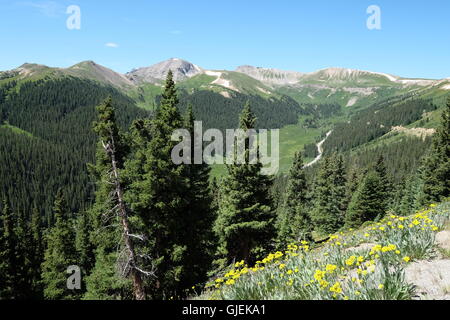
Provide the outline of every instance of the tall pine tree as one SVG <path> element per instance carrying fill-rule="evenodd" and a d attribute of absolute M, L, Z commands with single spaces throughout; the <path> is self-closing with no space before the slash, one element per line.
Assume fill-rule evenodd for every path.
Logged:
<path fill-rule="evenodd" d="M 219 238 L 219 253 L 223 259 L 216 261 L 221 267 L 235 260 L 244 260 L 249 263 L 261 256 L 265 249 L 269 248 L 275 235 L 274 224 L 274 214 L 273 205 L 269 190 L 273 180 L 268 176 L 261 174 L 262 163 L 250 164 L 249 158 L 250 150 L 249 139 L 245 138 L 245 164 L 235 163 L 227 166 L 228 175 L 222 184 L 221 199 L 218 217 L 214 228 Z M 247 102 L 242 112 L 240 119 L 240 128 L 246 132 L 255 127 L 256 119 Z"/>
<path fill-rule="evenodd" d="M 445 198 L 450 196 L 450 124 L 450 96 L 447 102 L 446 108 L 442 114 L 441 124 L 435 135 L 432 148 L 429 156 L 425 159 L 421 174 L 423 185 L 421 200 L 422 205 L 441 201 Z"/>
<path fill-rule="evenodd" d="M 291 241 L 298 241 L 302 240 L 311 241 L 313 228 L 311 219 L 308 212 L 307 205 L 307 182 L 303 166 L 303 158 L 301 152 L 297 152 L 294 158 L 294 161 L 289 173 L 288 182 L 286 189 L 286 194 L 284 204 L 281 209 L 281 213 L 279 217 L 278 226 L 278 240 L 280 246 L 284 246 Z"/>
<path fill-rule="evenodd" d="M 347 213 L 345 221 L 345 226 L 349 228 L 353 228 L 361 226 L 365 221 L 373 221 L 378 217 L 384 215 L 385 203 L 383 197 L 384 195 L 381 191 L 380 185 L 382 184 L 379 174 L 374 170 L 370 170 L 365 176 L 363 180 L 354 194 Z"/>
<path fill-rule="evenodd" d="M 0 291 L 0 299 L 4 300 L 7 299 L 20 299 L 20 293 L 17 287 L 17 283 L 20 282 L 19 275 L 17 271 L 17 267 L 20 263 L 19 258 L 19 245 L 16 233 L 15 232 L 15 225 L 16 225 L 13 213 L 11 211 L 7 200 L 3 200 L 1 215 L 0 238 L 0 278 L 1 282 Z"/>
<path fill-rule="evenodd" d="M 390 179 L 388 175 L 384 157 L 380 155 L 377 160 L 374 166 L 374 169 L 379 178 L 380 183 L 379 188 L 380 198 L 382 201 L 382 209 L 377 219 L 381 219 L 391 204 L 393 196 L 392 193 L 392 185 Z"/>
<path fill-rule="evenodd" d="M 206 163 L 200 164 L 196 164 L 192 163 L 185 166 L 185 175 L 187 184 L 187 188 L 184 193 L 187 200 L 187 205 L 183 214 L 180 222 L 183 226 L 186 249 L 183 265 L 184 265 L 183 280 L 181 284 L 184 288 L 190 288 L 194 285 L 198 284 L 207 280 L 207 272 L 211 269 L 211 265 L 216 244 L 215 238 L 212 229 L 215 218 L 213 210 L 213 194 L 210 188 L 209 176 L 211 168 Z M 185 119 L 185 128 L 187 128 L 192 138 L 189 158 L 194 160 L 195 140 L 202 138 L 194 135 L 203 133 L 194 132 L 194 123 L 195 119 L 193 113 L 192 105 L 189 105 Z"/>
<path fill-rule="evenodd" d="M 323 235 L 329 235 L 339 230 L 342 226 L 342 215 L 341 206 L 344 200 L 345 193 L 337 192 L 337 188 L 341 192 L 341 185 L 337 186 L 335 184 L 339 179 L 335 173 L 336 171 L 336 167 L 332 158 L 326 157 L 322 162 L 315 184 L 314 197 L 314 208 L 312 214 L 312 219 L 316 231 Z"/>
<path fill-rule="evenodd" d="M 43 289 L 42 285 L 41 272 L 41 267 L 44 257 L 45 243 L 43 235 L 43 230 L 41 212 L 35 207 L 32 212 L 30 230 L 31 241 L 30 248 L 30 264 L 31 266 L 30 275 L 33 293 L 35 298 L 41 298 Z"/>
<path fill-rule="evenodd" d="M 145 240 L 144 236 L 132 233 L 137 229 L 133 224 L 135 217 L 131 215 L 125 200 L 124 191 L 126 187 L 123 182 L 122 173 L 124 169 L 125 159 L 129 152 L 129 148 L 116 122 L 115 114 L 111 99 L 107 99 L 104 103 L 97 107 L 98 119 L 94 124 L 94 130 L 99 136 L 96 165 L 90 167 L 92 172 L 96 177 L 99 183 L 96 193 L 96 201 L 91 211 L 91 216 L 94 226 L 91 236 L 92 241 L 96 247 L 95 265 L 87 280 L 87 285 L 86 299 L 115 299 L 119 298 L 143 300 L 146 296 L 143 281 L 143 274 L 147 275 L 142 268 L 141 256 L 137 254 L 135 238 L 143 242 Z"/>
<path fill-rule="evenodd" d="M 54 226 L 50 229 L 47 235 L 47 240 L 48 246 L 45 251 L 44 260 L 42 264 L 42 279 L 44 287 L 44 298 L 52 300 L 71 300 L 80 298 L 80 292 L 76 290 L 69 290 L 67 287 L 67 267 L 78 264 L 78 258 L 75 247 L 75 229 L 69 213 L 67 205 L 61 191 L 59 191 L 56 197 L 53 212 L 55 222 Z"/>
<path fill-rule="evenodd" d="M 333 202 L 333 206 L 337 208 L 339 216 L 339 226 L 342 226 L 344 223 L 347 206 L 346 200 L 347 200 L 346 192 L 347 182 L 346 174 L 346 170 L 343 157 L 341 154 L 334 154 L 332 157 L 331 169 L 332 167 L 331 186 L 333 191 L 332 198 Z"/>
<path fill-rule="evenodd" d="M 172 151 L 179 142 L 171 139 L 174 131 L 183 128 L 185 124 L 178 108 L 178 99 L 173 74 L 169 71 L 166 81 L 161 103 L 150 126 L 146 126 L 145 122 L 135 124 L 133 137 L 141 142 L 133 144 L 142 149 L 134 151 L 134 158 L 127 163 L 127 175 L 134 178 L 126 195 L 128 200 L 132 205 L 133 211 L 137 213 L 142 223 L 140 227 L 147 237 L 149 242 L 145 254 L 152 257 L 152 263 L 147 267 L 154 269 L 156 277 L 148 279 L 146 284 L 148 294 L 155 299 L 167 298 L 172 296 L 179 297 L 184 294 L 184 286 L 187 280 L 183 277 L 186 270 L 185 259 L 189 255 L 187 245 L 186 228 L 188 200 L 185 195 L 189 190 L 185 164 L 174 164 L 171 157 Z M 151 138 L 151 141 L 143 142 Z"/>

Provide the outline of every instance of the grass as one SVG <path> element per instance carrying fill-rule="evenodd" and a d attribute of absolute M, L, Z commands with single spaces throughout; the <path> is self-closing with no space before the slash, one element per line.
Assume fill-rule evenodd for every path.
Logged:
<path fill-rule="evenodd" d="M 208 88 L 215 79 L 216 81 L 216 77 L 207 75 L 205 74 L 200 74 L 193 77 L 179 83 L 178 86 L 181 88 L 188 89 L 186 90 L 193 89 Z"/>
<path fill-rule="evenodd" d="M 136 88 L 133 89 L 129 91 L 128 90 L 128 94 L 132 99 L 136 101 L 137 106 L 143 109 L 148 110 L 152 110 L 155 106 L 155 100 L 158 95 L 162 94 L 163 88 L 159 86 L 152 84 L 144 84 Z"/>
<path fill-rule="evenodd" d="M 249 300 L 407 300 L 415 296 L 415 287 L 405 280 L 404 270 L 409 263 L 429 257 L 436 251 L 435 234 L 446 227 L 450 217 L 450 202 L 445 202 L 439 205 L 433 205 L 408 217 L 390 215 L 377 223 L 371 223 L 357 230 L 350 230 L 332 235 L 327 242 L 318 246 L 304 242 L 289 245 L 286 251 L 272 253 L 252 267 L 247 266 L 242 262 L 238 262 L 223 274 L 213 279 L 208 288 L 198 299 Z"/>
<path fill-rule="evenodd" d="M 303 151 L 304 146 L 311 143 L 316 143 L 316 142 L 326 130 L 315 128 L 305 128 L 300 125 L 290 125 L 280 129 L 280 155 L 279 170 L 278 174 L 286 174 L 290 169 L 292 165 L 295 153 L 299 151 Z M 227 170 L 225 165 L 212 165 L 211 177 L 220 177 L 226 174 Z M 308 162 L 314 159 L 305 158 L 305 162 Z M 269 144 L 269 151 L 270 149 L 270 142 Z"/>
<path fill-rule="evenodd" d="M 285 127 L 280 130 L 280 173 L 287 173 L 292 165 L 295 153 L 299 151 L 303 151 L 304 146 L 308 144 L 315 143 L 321 136 L 326 130 L 318 128 L 304 128 L 299 125 L 290 125 Z M 314 159 L 305 159 L 305 162 L 308 162 Z"/>

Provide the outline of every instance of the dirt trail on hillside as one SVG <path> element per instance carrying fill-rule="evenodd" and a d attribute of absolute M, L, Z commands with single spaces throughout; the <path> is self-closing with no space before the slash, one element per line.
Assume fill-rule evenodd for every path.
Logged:
<path fill-rule="evenodd" d="M 326 136 L 323 140 L 318 143 L 317 142 L 317 146 L 319 154 L 314 160 L 304 166 L 305 167 L 309 167 L 313 165 L 318 162 L 322 158 L 323 152 L 323 145 L 329 136 L 330 134 L 331 136 L 332 131 L 329 131 L 326 135 Z"/>

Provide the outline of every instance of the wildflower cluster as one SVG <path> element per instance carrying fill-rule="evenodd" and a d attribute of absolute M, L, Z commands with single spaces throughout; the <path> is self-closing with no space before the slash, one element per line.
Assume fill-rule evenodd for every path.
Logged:
<path fill-rule="evenodd" d="M 213 285 L 216 289 L 215 296 L 220 299 L 248 300 L 277 299 L 317 300 L 328 299 L 350 300 L 365 299 L 410 299 L 414 294 L 414 288 L 404 280 L 404 269 L 411 261 L 422 258 L 434 250 L 434 240 L 436 232 L 440 230 L 448 220 L 450 215 L 450 204 L 423 210 L 409 217 L 391 215 L 360 230 L 352 230 L 331 235 L 328 241 L 320 247 L 311 248 L 310 244 L 305 241 L 289 245 L 286 251 L 271 253 L 252 267 L 247 266 L 243 261 L 236 263 L 223 277 L 216 279 Z"/>

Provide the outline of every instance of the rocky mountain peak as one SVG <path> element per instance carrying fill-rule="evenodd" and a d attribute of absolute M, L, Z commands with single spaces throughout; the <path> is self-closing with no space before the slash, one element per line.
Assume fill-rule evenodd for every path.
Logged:
<path fill-rule="evenodd" d="M 158 63 L 149 67 L 146 67 L 135 69 L 125 75 L 132 81 L 136 83 L 148 82 L 152 83 L 156 83 L 160 82 L 165 79 L 169 70 L 172 70 L 174 77 L 174 81 L 182 81 L 192 77 L 198 74 L 203 73 L 203 69 L 196 65 L 184 60 L 177 58 L 171 58 L 171 59 L 164 61 Z"/>

